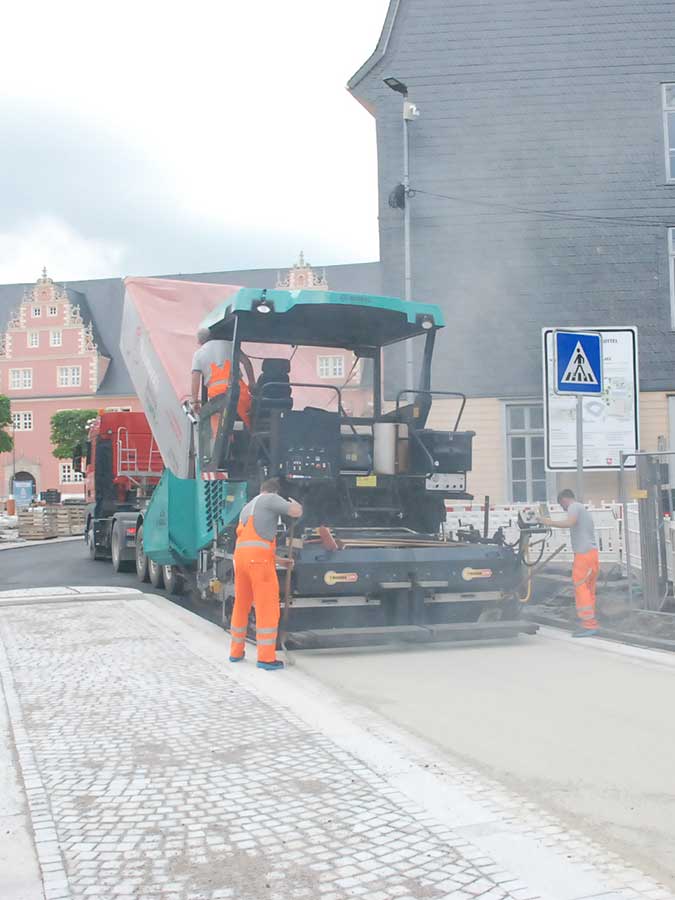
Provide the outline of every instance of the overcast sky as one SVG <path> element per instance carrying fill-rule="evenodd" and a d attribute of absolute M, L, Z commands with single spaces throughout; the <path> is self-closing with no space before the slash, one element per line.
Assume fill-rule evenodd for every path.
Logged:
<path fill-rule="evenodd" d="M 103 5 L 71 0 L 67 3 L 30 2 L 5 5 L 0 60 L 0 283 L 35 280 L 44 264 L 56 280 L 131 274 L 157 274 L 290 265 L 301 248 L 316 265 L 378 259 L 374 120 L 345 89 L 346 81 L 374 50 L 389 0 L 199 0 L 175 6 L 139 0 Z"/>

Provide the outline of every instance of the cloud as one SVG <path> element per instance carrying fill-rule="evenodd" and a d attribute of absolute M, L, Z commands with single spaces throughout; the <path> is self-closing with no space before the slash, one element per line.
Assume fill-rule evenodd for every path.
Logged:
<path fill-rule="evenodd" d="M 93 278 L 106 276 L 112 271 L 118 271 L 125 257 L 125 247 L 110 242 L 84 237 L 63 221 L 55 217 L 43 216 L 27 222 L 14 230 L 0 231 L 0 283 L 19 282 L 31 282 L 37 278 L 43 265 L 49 266 L 58 264 L 59 272 L 78 272 L 80 278 Z"/>
<path fill-rule="evenodd" d="M 20 237 L 31 222 L 56 221 L 93 247 L 114 248 L 119 255 L 104 250 L 100 259 L 116 266 L 104 275 L 202 271 L 289 265 L 301 247 L 318 264 L 377 259 L 377 175 L 374 121 L 344 89 L 346 80 L 374 47 L 388 0 L 344 0 L 338 7 L 299 0 L 280 5 L 272 0 L 235 4 L 198 0 L 190 15 L 156 15 L 154 9 L 122 0 L 135 25 L 130 31 L 125 13 L 108 20 L 95 42 L 90 39 L 92 7 L 81 0 L 62 9 L 45 5 L 38 31 L 30 28 L 30 12 L 15 4 L 5 24 L 7 40 L 0 62 L 2 141 L 0 173 L 0 232 Z M 74 280 L 82 276 L 76 257 L 68 256 L 68 272 L 61 260 L 39 260 Z M 31 33 L 30 66 L 26 66 L 26 33 Z M 24 275 L 5 266 L 14 281 Z M 92 255 L 86 254 L 81 265 L 91 265 Z"/>

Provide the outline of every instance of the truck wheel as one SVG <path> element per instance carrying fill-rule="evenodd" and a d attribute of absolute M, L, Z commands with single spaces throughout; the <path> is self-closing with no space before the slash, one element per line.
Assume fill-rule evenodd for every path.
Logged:
<path fill-rule="evenodd" d="M 140 525 L 137 531 L 135 553 L 135 559 L 136 571 L 138 580 L 144 583 L 149 581 L 149 561 L 145 553 L 143 543 L 143 525 Z"/>
<path fill-rule="evenodd" d="M 150 559 L 148 559 L 148 569 L 150 582 L 154 588 L 161 589 L 164 583 L 163 578 L 163 566 L 162 566 Z"/>
<path fill-rule="evenodd" d="M 115 522 L 112 533 L 111 544 L 112 568 L 115 573 L 129 571 L 134 564 L 130 561 L 121 559 L 122 545 L 123 540 L 122 533 L 122 526 L 117 522 Z"/>
<path fill-rule="evenodd" d="M 86 532 L 86 541 L 88 549 L 88 552 L 90 559 L 98 561 L 102 560 L 103 556 L 98 548 L 96 547 L 94 537 L 94 527 L 93 522 L 90 522 Z"/>
<path fill-rule="evenodd" d="M 183 587 L 182 578 L 178 571 L 177 567 L 173 565 L 164 565 L 162 568 L 163 579 L 165 588 L 168 593 L 172 595 L 178 595 L 183 593 Z"/>

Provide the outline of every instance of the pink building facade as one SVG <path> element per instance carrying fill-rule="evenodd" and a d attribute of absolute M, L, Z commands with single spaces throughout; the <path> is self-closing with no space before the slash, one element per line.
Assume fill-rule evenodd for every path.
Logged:
<path fill-rule="evenodd" d="M 14 477 L 19 482 L 32 481 L 35 494 L 48 489 L 56 489 L 67 495 L 83 495 L 82 477 L 73 471 L 70 461 L 56 459 L 52 454 L 50 435 L 52 414 L 65 410 L 112 408 L 139 409 L 138 402 L 134 396 L 106 397 L 103 405 L 96 396 L 110 363 L 109 355 L 98 345 L 93 323 L 78 301 L 85 298 L 54 283 L 45 270 L 33 287 L 26 289 L 23 297 L 0 336 L 0 393 L 10 398 L 14 450 L 0 455 L 0 496 L 10 496 Z"/>

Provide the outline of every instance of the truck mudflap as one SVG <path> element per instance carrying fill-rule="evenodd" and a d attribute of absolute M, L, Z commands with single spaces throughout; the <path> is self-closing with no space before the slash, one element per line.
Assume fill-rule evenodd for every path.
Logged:
<path fill-rule="evenodd" d="M 289 632 L 282 636 L 283 646 L 291 650 L 331 649 L 402 644 L 423 644 L 444 642 L 487 641 L 510 639 L 522 634 L 534 635 L 538 632 L 538 624 L 531 622 L 517 620 L 507 621 L 442 624 L 431 626 L 396 626 L 352 628 L 312 629 L 300 632 Z"/>

